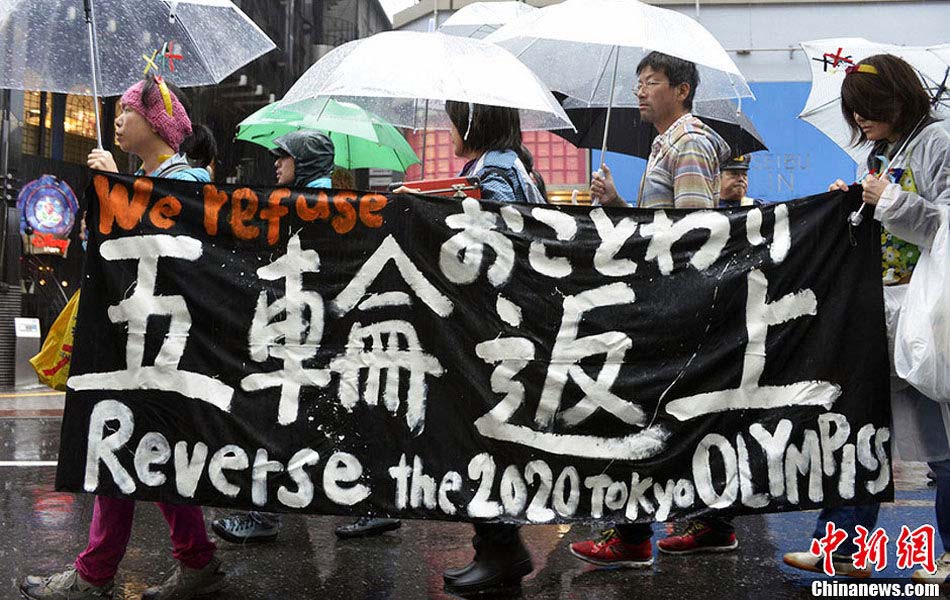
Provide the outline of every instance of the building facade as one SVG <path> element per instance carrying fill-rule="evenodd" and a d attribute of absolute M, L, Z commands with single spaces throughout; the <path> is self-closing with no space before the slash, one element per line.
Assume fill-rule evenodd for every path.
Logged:
<path fill-rule="evenodd" d="M 192 102 L 192 120 L 209 125 L 218 143 L 219 155 L 216 165 L 217 181 L 272 182 L 274 177 L 273 160 L 261 146 L 233 141 L 237 124 L 257 109 L 280 98 L 304 71 L 336 45 L 390 29 L 390 21 L 378 0 L 234 0 L 237 5 L 275 41 L 277 48 L 232 74 L 218 85 L 184 90 Z M 66 181 L 81 199 L 88 180 L 85 156 L 96 145 L 94 107 L 90 97 L 30 91 L 1 91 L 0 110 L 9 110 L 9 125 L 4 127 L 5 155 L 0 155 L 0 168 L 12 175 L 6 203 L 10 208 L 15 201 L 18 187 L 47 173 Z M 22 254 L 16 209 L 8 208 L 0 277 L 9 293 L 20 295 L 20 315 L 39 317 L 43 335 L 80 282 L 82 263 L 78 227 L 74 228 L 67 257 Z M 103 145 L 115 154 L 120 168 L 136 169 L 137 163 L 113 145 L 116 98 L 101 99 Z"/>

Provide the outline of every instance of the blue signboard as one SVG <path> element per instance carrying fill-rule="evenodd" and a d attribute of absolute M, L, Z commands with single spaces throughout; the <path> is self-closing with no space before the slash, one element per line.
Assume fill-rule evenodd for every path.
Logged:
<path fill-rule="evenodd" d="M 69 244 L 68 236 L 75 223 L 78 210 L 78 204 L 75 194 L 66 182 L 51 175 L 45 175 L 26 184 L 18 194 L 17 207 L 20 213 L 20 230 L 24 240 L 25 253 L 47 253 L 65 255 Z"/>
<path fill-rule="evenodd" d="M 743 111 L 757 127 L 769 150 L 753 154 L 751 162 L 749 196 L 770 201 L 783 201 L 825 191 L 829 183 L 839 178 L 849 181 L 854 179 L 856 166 L 853 160 L 833 142 L 811 125 L 797 118 L 806 100 L 810 87 L 809 82 L 771 82 L 749 84 L 758 100 L 743 102 Z M 621 195 L 630 202 L 636 200 L 639 184 L 647 162 L 643 159 L 607 152 L 607 164 L 611 167 Z M 594 149 L 590 163 L 595 167 L 600 164 L 600 152 Z"/>

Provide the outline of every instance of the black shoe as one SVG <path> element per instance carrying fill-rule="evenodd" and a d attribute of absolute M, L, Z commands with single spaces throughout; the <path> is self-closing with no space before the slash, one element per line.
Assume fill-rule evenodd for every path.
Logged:
<path fill-rule="evenodd" d="M 476 564 L 475 559 L 469 563 L 461 567 L 457 567 L 446 569 L 443 573 L 443 579 L 446 584 L 450 584 L 455 582 L 459 578 L 474 568 Z"/>
<path fill-rule="evenodd" d="M 246 513 L 237 513 L 212 521 L 212 531 L 227 542 L 242 544 L 246 543 L 267 542 L 275 540 L 278 535 L 281 523 L 279 519 L 269 515 L 259 516 L 255 513 L 250 512 Z"/>
<path fill-rule="evenodd" d="M 401 528 L 401 523 L 400 519 L 383 518 L 361 517 L 352 523 L 339 526 L 335 529 L 335 533 L 338 538 L 345 539 L 380 535 L 386 532 Z"/>
<path fill-rule="evenodd" d="M 482 543 L 473 562 L 461 568 L 448 570 L 443 574 L 446 592 L 463 596 L 486 594 L 496 594 L 509 591 L 520 586 L 521 579 L 532 571 L 533 567 L 530 556 L 523 544 L 519 540 L 518 544 L 503 546 Z"/>

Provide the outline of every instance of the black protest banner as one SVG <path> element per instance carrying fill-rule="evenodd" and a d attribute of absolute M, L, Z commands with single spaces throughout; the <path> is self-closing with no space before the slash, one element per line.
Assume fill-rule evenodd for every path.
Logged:
<path fill-rule="evenodd" d="M 850 230 L 845 219 L 860 197 L 836 192 L 763 208 L 692 212 L 516 205 L 333 191 L 211 185 L 98 174 L 87 192 L 92 229 L 61 443 L 57 488 L 140 499 L 281 511 L 531 523 L 606 520 L 665 520 L 714 508 L 736 513 L 783 511 L 891 498 L 888 381 L 880 271 L 879 231 L 872 222 Z"/>

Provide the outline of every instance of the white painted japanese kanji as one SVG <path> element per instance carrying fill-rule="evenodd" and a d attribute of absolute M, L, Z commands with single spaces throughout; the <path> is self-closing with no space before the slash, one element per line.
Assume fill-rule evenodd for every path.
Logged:
<path fill-rule="evenodd" d="M 673 245 L 690 232 L 696 230 L 707 230 L 709 234 L 708 238 L 693 254 L 688 263 L 700 272 L 710 267 L 716 261 L 727 244 L 730 232 L 730 221 L 726 214 L 714 211 L 698 211 L 690 213 L 674 223 L 669 218 L 664 210 L 656 210 L 653 223 L 641 226 L 641 235 L 650 238 L 645 260 L 656 260 L 660 271 L 664 275 L 670 275 L 674 270 Z"/>
<path fill-rule="evenodd" d="M 200 241 L 184 236 L 150 235 L 129 237 L 105 241 L 100 247 L 101 257 L 107 261 L 137 261 L 137 275 L 133 293 L 115 305 L 109 307 L 107 313 L 111 323 L 127 323 L 126 368 L 118 371 L 90 373 L 69 377 L 68 386 L 75 390 L 129 390 L 144 389 L 174 392 L 191 399 L 204 401 L 226 412 L 230 409 L 234 389 L 217 379 L 178 368 L 188 341 L 192 320 L 185 298 L 179 295 L 158 295 L 155 289 L 159 262 L 171 260 L 195 261 L 203 254 Z M 145 339 L 149 317 L 169 317 L 169 326 L 153 365 L 144 365 Z"/>
<path fill-rule="evenodd" d="M 324 324 L 324 307 L 322 298 L 317 292 L 303 290 L 303 274 L 319 272 L 320 262 L 317 251 L 302 249 L 299 235 L 295 235 L 288 242 L 286 253 L 269 264 L 258 269 L 257 274 L 260 279 L 270 281 L 284 280 L 284 296 L 268 304 L 266 290 L 260 293 L 248 336 L 250 356 L 255 362 L 263 362 L 271 358 L 281 360 L 283 367 L 276 371 L 250 374 L 242 379 L 242 388 L 246 391 L 256 391 L 279 388 L 280 394 L 276 421 L 283 426 L 294 423 L 298 417 L 301 388 L 307 386 L 323 387 L 330 383 L 330 372 L 326 369 L 305 368 L 302 362 L 316 357 L 323 334 Z"/>
<path fill-rule="evenodd" d="M 744 357 L 741 381 L 739 388 L 703 393 L 670 401 L 665 408 L 667 413 L 682 421 L 720 412 L 736 410 L 782 408 L 793 406 L 822 406 L 829 410 L 842 392 L 840 386 L 824 381 L 804 381 L 786 385 L 760 386 L 760 379 L 766 364 L 766 340 L 769 327 L 777 325 L 809 315 L 817 315 L 817 298 L 810 288 L 791 294 L 771 303 L 767 301 L 768 281 L 761 270 L 753 270 L 748 275 L 748 293 L 746 311 L 746 322 L 748 341 Z"/>
<path fill-rule="evenodd" d="M 534 421 L 538 428 L 515 424 L 512 420 L 525 403 L 525 385 L 516 379 L 517 375 L 535 359 L 535 347 L 528 338 L 504 337 L 486 341 L 476 345 L 476 354 L 486 363 L 496 365 L 491 377 L 492 391 L 503 396 L 499 403 L 475 421 L 476 428 L 484 437 L 516 443 L 560 455 L 605 459 L 621 458 L 642 460 L 657 455 L 665 448 L 669 433 L 660 425 L 650 426 L 643 430 L 620 438 L 612 438 L 570 433 L 570 429 L 577 426 L 600 408 L 630 424 L 645 425 L 646 417 L 638 404 L 617 397 L 610 389 L 617 377 L 626 351 L 631 345 L 630 339 L 622 333 L 612 331 L 577 339 L 578 327 L 584 313 L 596 308 L 632 303 L 636 297 L 626 284 L 616 283 L 565 298 L 562 322 Z M 561 402 L 564 386 L 570 378 L 586 393 L 583 399 L 573 406 L 562 411 Z M 579 365 L 580 360 L 599 354 L 605 354 L 605 362 L 596 379 L 590 378 Z M 555 414 L 560 414 L 564 432 L 551 431 Z"/>

